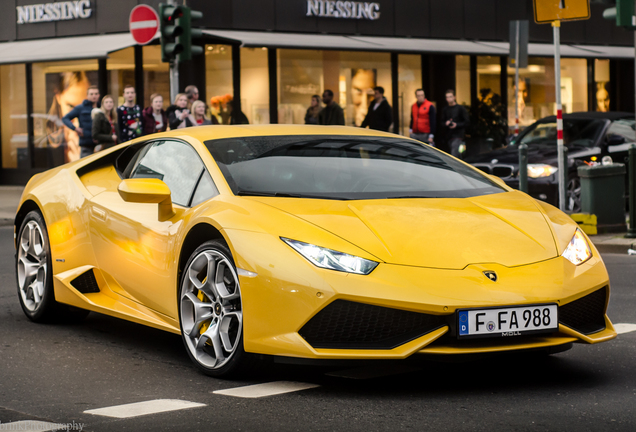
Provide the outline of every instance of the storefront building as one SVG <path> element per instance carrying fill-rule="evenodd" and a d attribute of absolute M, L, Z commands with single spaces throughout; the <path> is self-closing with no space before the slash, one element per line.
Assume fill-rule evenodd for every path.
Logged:
<path fill-rule="evenodd" d="M 227 122 L 227 101 L 243 111 L 251 124 L 302 124 L 312 96 L 330 88 L 345 111 L 347 125 L 360 125 L 372 97 L 372 87 L 382 86 L 394 113 L 393 132 L 407 135 L 415 89 L 423 88 L 428 98 L 440 109 L 445 105 L 444 91 L 454 88 L 459 103 L 467 106 L 471 115 L 471 138 L 501 144 L 514 121 L 514 69 L 507 66 L 509 20 L 526 19 L 530 21 L 529 66 L 521 70 L 519 105 L 522 126 L 555 112 L 554 67 L 551 26 L 532 23 L 532 0 L 379 0 L 370 2 L 314 0 L 187 0 L 188 6 L 203 12 L 205 18 L 195 23 L 204 29 L 204 54 L 179 66 L 180 90 L 193 83 L 220 122 Z M 78 158 L 78 135 L 63 126 L 60 118 L 84 99 L 88 86 L 97 84 L 102 95 L 112 94 L 121 104 L 124 85 L 135 85 L 139 105 L 148 106 L 151 93 L 162 93 L 166 107 L 170 103 L 168 64 L 162 63 L 158 40 L 144 47 L 136 45 L 128 33 L 128 15 L 139 2 L 158 8 L 157 0 L 5 0 L 0 3 L 0 121 L 0 184 L 24 184 L 32 174 Z M 562 99 L 565 112 L 605 110 L 634 111 L 633 34 L 601 18 L 606 4 L 592 3 L 592 19 L 562 24 Z"/>

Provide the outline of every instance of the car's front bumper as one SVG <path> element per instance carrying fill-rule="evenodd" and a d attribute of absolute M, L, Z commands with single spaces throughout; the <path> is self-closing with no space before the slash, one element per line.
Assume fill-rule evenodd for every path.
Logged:
<path fill-rule="evenodd" d="M 227 229 L 227 235 L 238 267 L 251 272 L 250 276 L 240 276 L 244 318 L 244 345 L 247 352 L 281 356 L 321 359 L 375 359 L 404 358 L 416 353 L 443 354 L 479 353 L 558 346 L 574 342 L 595 343 L 612 339 L 617 335 L 605 313 L 609 292 L 609 279 L 602 260 L 597 255 L 578 267 L 561 257 L 527 265 L 509 268 L 498 264 L 474 264 L 460 270 L 453 270 L 405 266 L 382 263 L 369 275 L 355 275 L 317 268 L 276 237 L 267 234 Z M 587 335 L 561 324 L 556 332 L 547 335 L 495 338 L 465 341 L 455 338 L 453 326 L 456 310 L 462 308 L 505 306 L 553 303 L 563 306 L 605 287 L 607 295 L 600 315 L 605 328 Z M 373 332 L 373 325 L 358 317 L 347 322 L 347 316 L 334 315 L 333 322 L 324 321 L 325 332 L 340 332 L 340 343 L 331 347 L 309 342 L 301 334 L 309 321 L 337 301 L 341 301 L 439 317 L 439 325 L 430 325 L 430 331 L 380 349 L 355 343 L 355 336 L 342 343 L 343 327 L 354 333 L 361 330 L 361 322 Z M 491 281 L 482 274 L 487 270 L 497 272 L 498 282 Z"/>

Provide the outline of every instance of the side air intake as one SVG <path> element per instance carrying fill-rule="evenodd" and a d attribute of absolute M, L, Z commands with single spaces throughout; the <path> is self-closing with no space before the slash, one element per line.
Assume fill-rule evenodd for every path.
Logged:
<path fill-rule="evenodd" d="M 92 268 L 76 278 L 71 282 L 71 285 L 80 292 L 84 294 L 101 292 L 98 285 Z"/>
<path fill-rule="evenodd" d="M 583 334 L 592 334 L 606 329 L 604 318 L 607 298 L 607 286 L 600 289 L 579 299 L 560 307 L 559 310 L 559 319 L 560 323 L 574 330 Z"/>

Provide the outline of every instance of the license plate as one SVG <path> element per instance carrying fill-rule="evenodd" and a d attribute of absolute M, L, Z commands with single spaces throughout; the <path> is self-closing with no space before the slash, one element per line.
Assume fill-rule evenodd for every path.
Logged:
<path fill-rule="evenodd" d="M 498 337 L 517 336 L 538 333 L 550 332 L 558 329 L 558 308 L 556 304 L 539 305 L 516 307 L 458 310 L 458 338 L 479 337 Z"/>

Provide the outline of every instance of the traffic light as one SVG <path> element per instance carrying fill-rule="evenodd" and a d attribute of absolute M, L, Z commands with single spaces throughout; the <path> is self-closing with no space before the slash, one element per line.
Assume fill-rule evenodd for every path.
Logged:
<path fill-rule="evenodd" d="M 635 4 L 634 0 L 616 0 L 616 7 L 606 9 L 603 13 L 603 18 L 611 20 L 615 20 L 617 26 L 629 29 L 636 29 Z"/>
<path fill-rule="evenodd" d="M 184 31 L 183 27 L 178 23 L 183 14 L 183 6 L 176 6 L 165 4 L 160 4 L 159 6 L 162 62 L 170 62 L 183 52 L 184 48 L 182 44 L 179 40 Z"/>
<path fill-rule="evenodd" d="M 189 7 L 181 6 L 182 14 L 178 19 L 179 26 L 183 29 L 182 33 L 177 39 L 179 43 L 183 46 L 183 50 L 179 55 L 179 61 L 191 60 L 192 56 L 202 54 L 204 50 L 201 46 L 193 45 L 192 40 L 200 38 L 203 34 L 201 29 L 192 28 L 192 20 L 201 19 L 203 16 L 202 12 L 191 10 Z"/>

